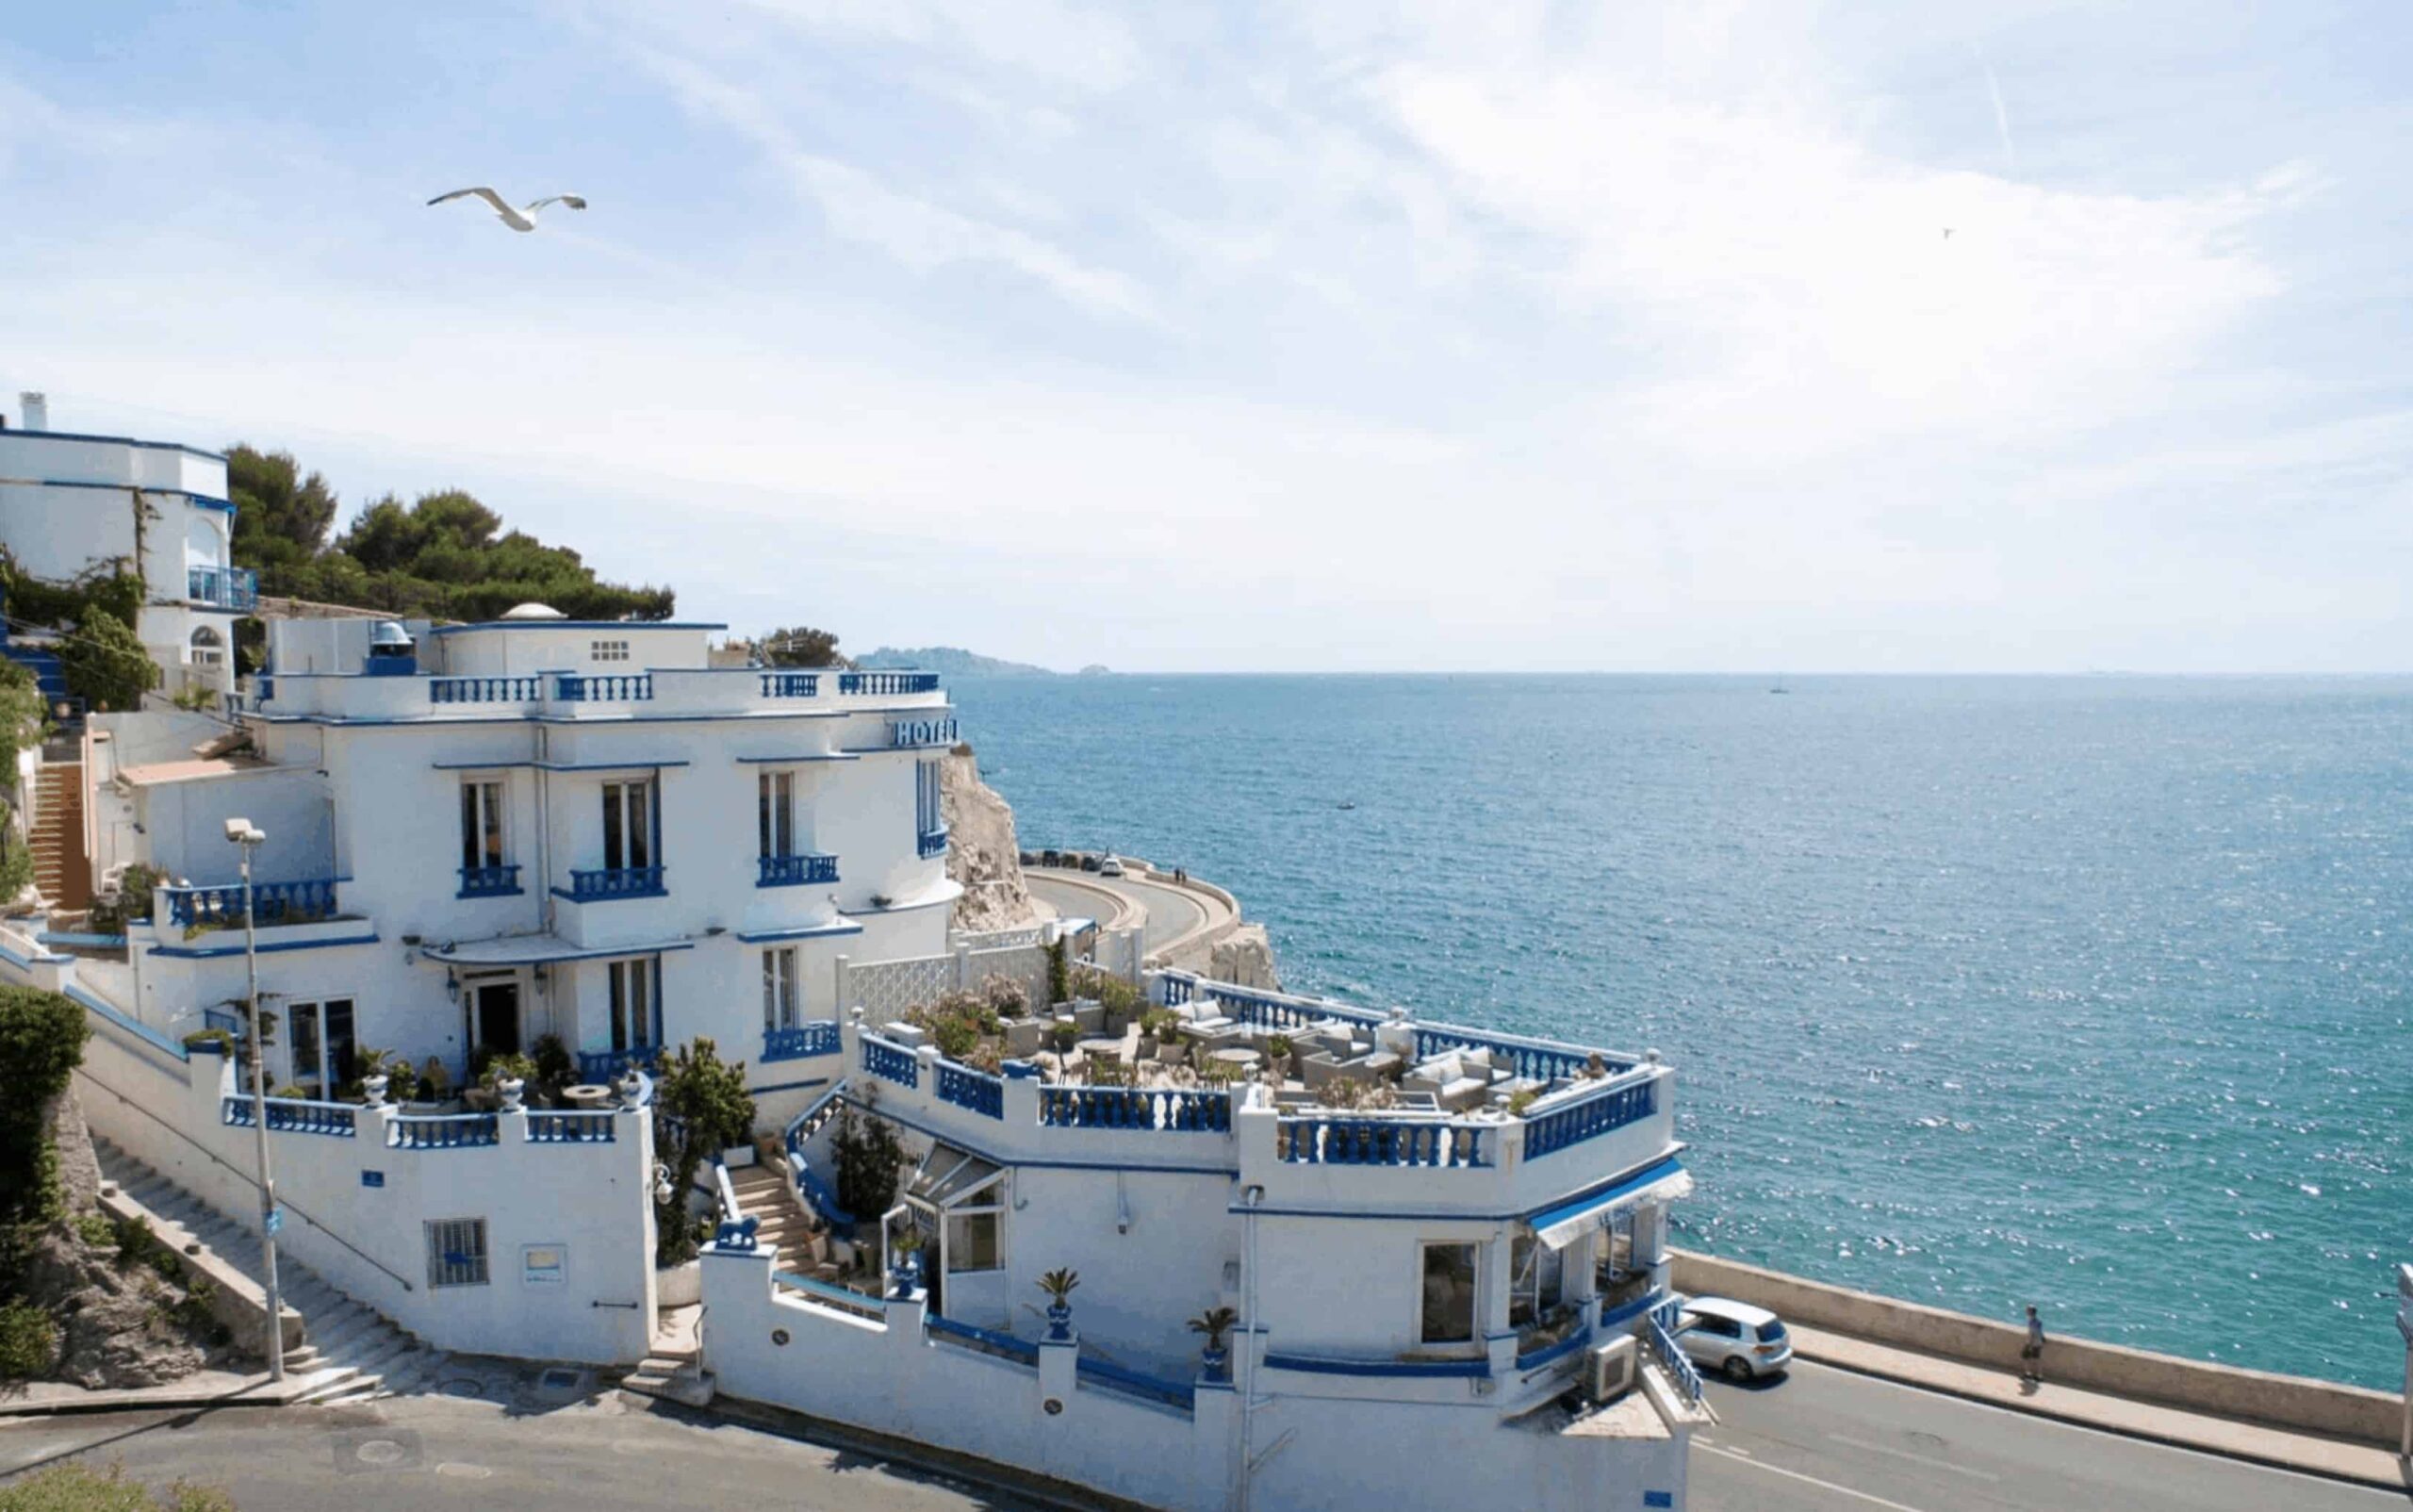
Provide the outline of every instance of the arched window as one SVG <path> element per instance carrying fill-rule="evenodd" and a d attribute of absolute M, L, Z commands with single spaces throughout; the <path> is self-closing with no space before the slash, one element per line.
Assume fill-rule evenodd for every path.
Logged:
<path fill-rule="evenodd" d="M 205 625 L 195 629 L 190 636 L 189 660 L 193 666 L 217 666 L 223 664 L 224 640 L 220 632 L 211 626 Z"/>

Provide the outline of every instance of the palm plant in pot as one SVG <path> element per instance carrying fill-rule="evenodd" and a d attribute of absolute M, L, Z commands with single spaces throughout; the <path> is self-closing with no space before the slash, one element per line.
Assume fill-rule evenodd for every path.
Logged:
<path fill-rule="evenodd" d="M 1206 1378 L 1212 1381 L 1227 1381 L 1229 1355 L 1226 1341 L 1238 1320 L 1237 1310 L 1227 1306 L 1220 1306 L 1203 1312 L 1188 1322 L 1189 1329 L 1205 1337 L 1206 1341 L 1202 1348 L 1202 1357 Z"/>
<path fill-rule="evenodd" d="M 1051 1299 L 1045 1311 L 1049 1326 L 1048 1340 L 1056 1342 L 1066 1342 L 1072 1339 L 1069 1296 L 1078 1284 L 1077 1272 L 1059 1267 L 1043 1274 L 1036 1283 Z"/>

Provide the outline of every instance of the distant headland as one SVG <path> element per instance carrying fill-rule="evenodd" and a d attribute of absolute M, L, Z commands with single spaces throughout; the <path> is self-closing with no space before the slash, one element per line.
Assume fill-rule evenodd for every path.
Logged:
<path fill-rule="evenodd" d="M 883 646 L 874 650 L 852 658 L 855 665 L 865 669 L 915 668 L 953 676 L 1056 676 L 1062 675 L 1048 667 L 987 656 L 956 647 L 933 647 L 903 649 Z M 1092 665 L 1081 668 L 1081 675 L 1101 675 L 1109 670 L 1102 666 Z"/>

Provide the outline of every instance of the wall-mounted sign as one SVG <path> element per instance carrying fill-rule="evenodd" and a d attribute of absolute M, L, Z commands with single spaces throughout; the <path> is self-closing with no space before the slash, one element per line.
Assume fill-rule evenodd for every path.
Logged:
<path fill-rule="evenodd" d="M 563 1285 L 566 1279 L 566 1248 L 563 1244 L 528 1244 L 522 1247 L 522 1268 L 523 1285 Z"/>
<path fill-rule="evenodd" d="M 385 1186 L 385 1174 L 381 1171 L 363 1169 L 360 1174 L 360 1182 L 363 1188 L 381 1189 Z"/>

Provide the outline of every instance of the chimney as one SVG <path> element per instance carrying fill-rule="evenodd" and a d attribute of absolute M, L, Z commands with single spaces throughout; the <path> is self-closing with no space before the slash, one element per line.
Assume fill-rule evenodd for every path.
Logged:
<path fill-rule="evenodd" d="M 48 421 L 46 397 L 41 391 L 21 391 L 19 396 L 21 407 L 21 428 L 30 432 L 41 432 L 48 430 Z"/>

